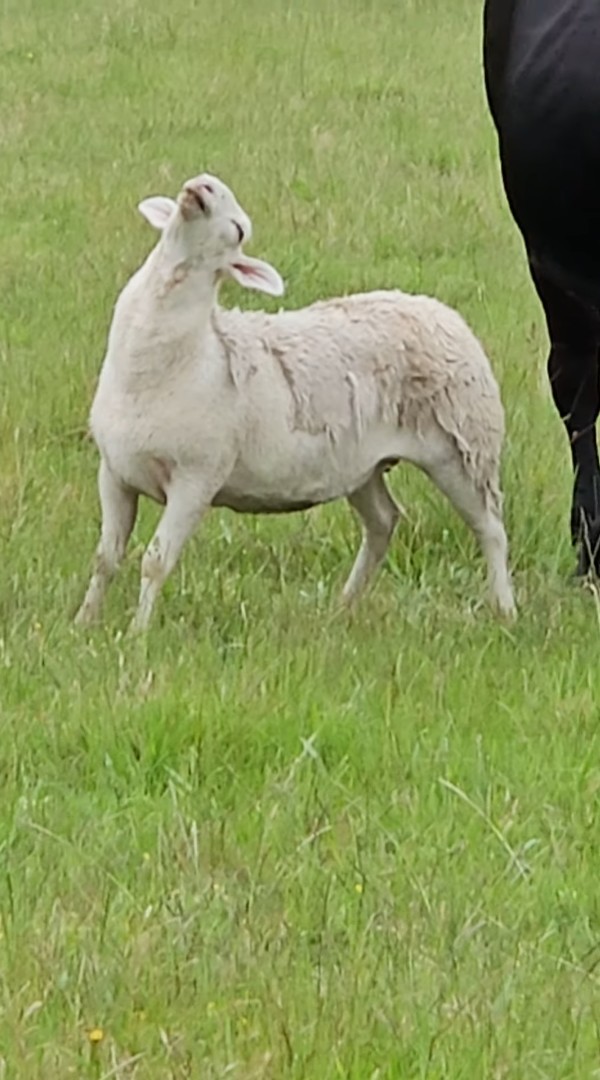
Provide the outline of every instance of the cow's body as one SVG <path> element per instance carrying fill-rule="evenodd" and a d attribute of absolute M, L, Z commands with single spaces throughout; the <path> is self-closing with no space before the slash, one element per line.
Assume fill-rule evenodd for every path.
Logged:
<path fill-rule="evenodd" d="M 600 535 L 600 477 L 595 426 L 599 410 L 600 286 L 600 0 L 486 0 L 484 20 L 484 65 L 489 105 L 498 131 L 503 179 L 510 207 L 525 241 L 532 277 L 545 311 L 551 343 L 548 366 L 554 400 L 570 436 L 575 474 L 572 520 L 572 538 L 582 540 L 580 570 L 588 568 L 590 548 L 595 551 Z"/>

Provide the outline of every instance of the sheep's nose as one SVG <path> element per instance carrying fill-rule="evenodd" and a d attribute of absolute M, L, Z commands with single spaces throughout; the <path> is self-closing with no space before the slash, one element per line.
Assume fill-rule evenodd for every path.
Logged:
<path fill-rule="evenodd" d="M 208 213 L 210 197 L 214 194 L 213 188 L 210 184 L 197 181 L 190 181 L 184 185 L 183 192 L 184 201 L 188 201 L 188 204 L 193 202 L 204 214 Z"/>

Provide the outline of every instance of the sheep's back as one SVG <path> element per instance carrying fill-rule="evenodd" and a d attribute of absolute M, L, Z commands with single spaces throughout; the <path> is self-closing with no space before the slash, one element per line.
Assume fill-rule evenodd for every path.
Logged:
<path fill-rule="evenodd" d="M 460 426 L 475 442 L 482 423 L 502 436 L 503 416 L 497 386 L 484 350 L 459 314 L 430 297 L 412 296 L 396 291 L 381 291 L 316 302 L 307 308 L 270 315 L 260 312 L 218 311 L 218 329 L 227 345 L 237 380 L 243 380 L 259 368 L 273 366 L 287 384 L 293 402 L 293 427 L 311 433 L 340 431 L 355 427 L 360 433 L 369 423 L 393 421 L 417 430 L 434 415 L 443 428 Z"/>

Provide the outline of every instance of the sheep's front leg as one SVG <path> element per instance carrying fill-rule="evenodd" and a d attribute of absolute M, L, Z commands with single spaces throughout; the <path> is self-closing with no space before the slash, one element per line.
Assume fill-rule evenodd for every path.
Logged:
<path fill-rule="evenodd" d="M 138 498 L 135 492 L 123 486 L 111 472 L 106 462 L 102 460 L 99 468 L 98 483 L 102 515 L 101 538 L 97 549 L 95 567 L 84 600 L 75 617 L 76 624 L 82 626 L 90 624 L 98 618 L 106 590 L 125 555 L 126 547 L 134 525 L 137 512 Z"/>
<path fill-rule="evenodd" d="M 131 630 L 137 632 L 146 630 L 159 592 L 168 576 L 174 568 L 185 544 L 210 506 L 211 500 L 190 485 L 173 487 L 169 492 L 165 510 L 154 535 L 143 556 L 141 572 L 141 584 L 137 611 L 131 625 Z"/>

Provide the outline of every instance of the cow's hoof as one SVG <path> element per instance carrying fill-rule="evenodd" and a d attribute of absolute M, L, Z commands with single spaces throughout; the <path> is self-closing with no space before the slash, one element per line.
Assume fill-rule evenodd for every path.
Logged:
<path fill-rule="evenodd" d="M 576 575 L 581 578 L 590 575 L 600 577 L 600 518 L 596 518 L 593 522 L 587 522 L 579 541 L 579 551 Z"/>

